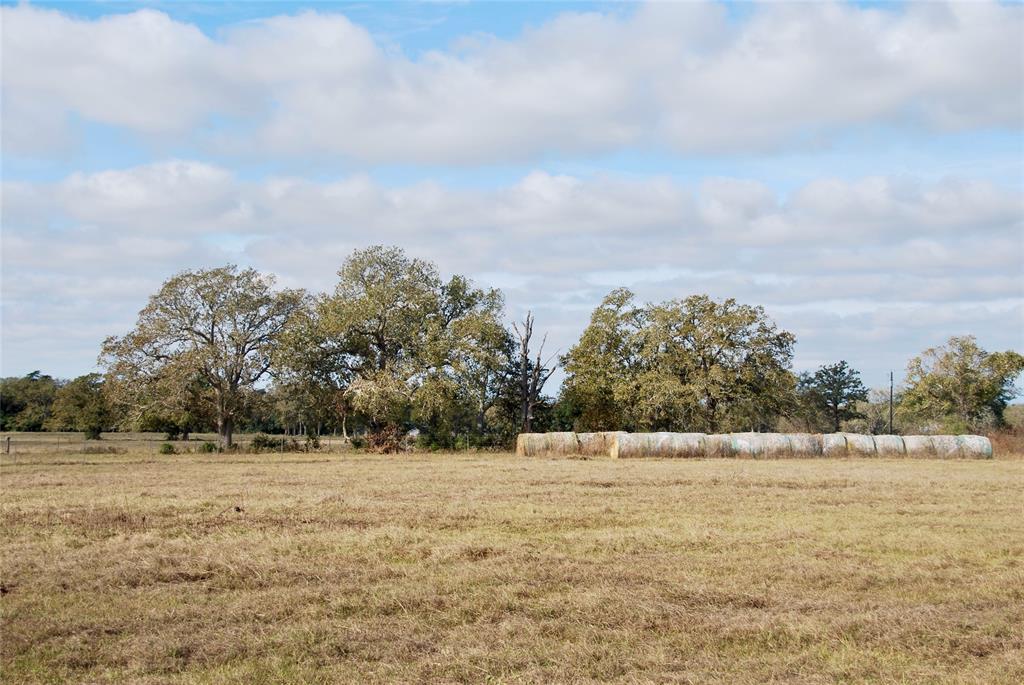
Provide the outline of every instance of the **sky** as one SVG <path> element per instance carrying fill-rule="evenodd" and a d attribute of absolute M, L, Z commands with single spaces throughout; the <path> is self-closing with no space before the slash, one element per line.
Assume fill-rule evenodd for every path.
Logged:
<path fill-rule="evenodd" d="M 779 326 L 796 334 L 795 371 L 846 359 L 869 386 L 886 387 L 890 369 L 900 381 L 909 358 L 954 336 L 972 334 L 989 351 L 1024 348 L 1024 3 L 921 3 L 571 3 L 3 2 L 0 51 L 2 230 L 0 376 L 22 375 L 36 369 L 64 378 L 93 371 L 102 339 L 127 332 L 150 295 L 176 271 L 234 263 L 276 274 L 281 286 L 331 291 L 346 254 L 371 244 L 389 244 L 504 292 L 509 321 L 532 309 L 551 350 L 568 351 L 607 291 L 624 285 L 650 303 L 701 293 L 762 306 Z"/>

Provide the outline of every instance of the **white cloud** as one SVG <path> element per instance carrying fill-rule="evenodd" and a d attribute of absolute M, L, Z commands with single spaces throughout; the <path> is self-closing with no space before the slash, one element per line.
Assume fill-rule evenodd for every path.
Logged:
<path fill-rule="evenodd" d="M 978 181 L 948 179 L 935 183 L 880 177 L 852 181 L 819 180 L 781 199 L 757 181 L 716 177 L 691 187 L 666 178 L 577 177 L 533 172 L 502 188 L 482 190 L 453 189 L 433 181 L 389 188 L 359 174 L 324 182 L 292 178 L 242 179 L 220 167 L 189 161 L 171 161 L 90 174 L 77 173 L 58 183 L 4 183 L 3 267 L 5 368 L 41 368 L 39 338 L 66 339 L 74 352 L 53 359 L 55 373 L 87 368 L 103 336 L 123 330 L 164 279 L 180 269 L 235 261 L 280 274 L 282 285 L 331 289 L 337 268 L 352 249 L 375 243 L 397 244 L 445 269 L 504 284 L 512 315 L 533 307 L 551 330 L 552 347 L 567 349 L 580 333 L 594 305 L 616 284 L 634 287 L 642 299 L 658 300 L 700 292 L 765 305 L 781 324 L 799 333 L 801 360 L 837 356 L 855 342 L 873 355 L 883 345 L 899 360 L 954 333 L 975 332 L 993 346 L 1022 346 L 1024 235 L 1019 193 Z"/>
<path fill-rule="evenodd" d="M 870 9 L 835 3 L 758 5 L 743 19 L 729 19 L 721 4 L 651 3 L 629 14 L 567 13 L 511 39 L 463 40 L 447 51 L 431 51 L 416 60 L 380 44 L 364 29 L 338 14 L 307 13 L 256 20 L 230 27 L 215 38 L 152 9 L 85 20 L 24 5 L 3 7 L 4 146 L 11 152 L 46 154 L 71 140 L 66 122 L 72 115 L 158 138 L 169 137 L 243 155 L 339 156 L 361 162 L 486 163 L 529 160 L 546 154 L 601 152 L 631 146 L 665 146 L 679 153 L 763 150 L 798 143 L 817 144 L 844 127 L 875 123 L 922 125 L 937 130 L 1019 126 L 1024 118 L 1024 60 L 1019 59 L 1024 9 L 1015 3 L 957 3 Z"/>

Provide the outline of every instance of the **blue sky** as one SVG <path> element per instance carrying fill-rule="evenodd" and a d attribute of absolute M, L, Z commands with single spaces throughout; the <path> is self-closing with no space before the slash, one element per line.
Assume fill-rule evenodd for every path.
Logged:
<path fill-rule="evenodd" d="M 161 281 L 180 269 L 236 262 L 277 273 L 283 284 L 326 290 L 346 253 L 370 243 L 389 243 L 505 290 L 510 318 L 532 309 L 563 351 L 578 337 L 594 305 L 614 285 L 629 285 L 641 299 L 658 300 L 703 292 L 757 304 L 798 337 L 797 369 L 845 358 L 878 387 L 917 353 L 954 335 L 975 334 L 987 349 L 1024 349 L 1024 11 L 1019 3 L 773 3 L 164 3 L 3 3 L 3 326 L 0 373 L 13 376 L 37 369 L 67 377 L 93 370 L 101 339 L 124 331 Z"/>

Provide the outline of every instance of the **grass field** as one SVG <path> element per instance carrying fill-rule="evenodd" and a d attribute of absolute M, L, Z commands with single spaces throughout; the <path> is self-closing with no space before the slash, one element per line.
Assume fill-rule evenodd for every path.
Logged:
<path fill-rule="evenodd" d="M 507 455 L 368 456 L 339 454 L 158 456 L 145 451 L 103 455 L 41 451 L 0 461 L 2 561 L 0 664 L 4 683 L 574 682 L 813 683 L 895 682 L 1016 683 L 1024 682 L 1024 461 L 696 461 L 526 460 Z"/>

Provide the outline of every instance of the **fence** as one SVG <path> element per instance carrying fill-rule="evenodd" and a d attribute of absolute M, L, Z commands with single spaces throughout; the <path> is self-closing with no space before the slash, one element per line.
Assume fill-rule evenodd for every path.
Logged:
<path fill-rule="evenodd" d="M 202 433 L 192 434 L 189 440 L 166 440 L 160 433 L 104 433 L 101 440 L 86 440 L 81 433 L 60 433 L 41 432 L 0 434 L 0 452 L 15 461 L 19 455 L 48 454 L 159 454 L 164 444 L 171 444 L 178 454 L 203 453 L 202 448 L 204 443 L 220 444 L 217 434 Z M 341 437 L 325 436 L 320 438 L 318 452 L 343 452 L 351 449 L 350 442 Z M 238 434 L 233 442 L 240 451 L 247 451 L 256 434 Z M 295 440 L 299 450 L 305 446 L 305 438 L 273 434 L 274 439 L 282 438 L 286 441 Z M 286 449 L 283 444 L 279 451 L 291 453 L 296 450 L 289 445 Z"/>

